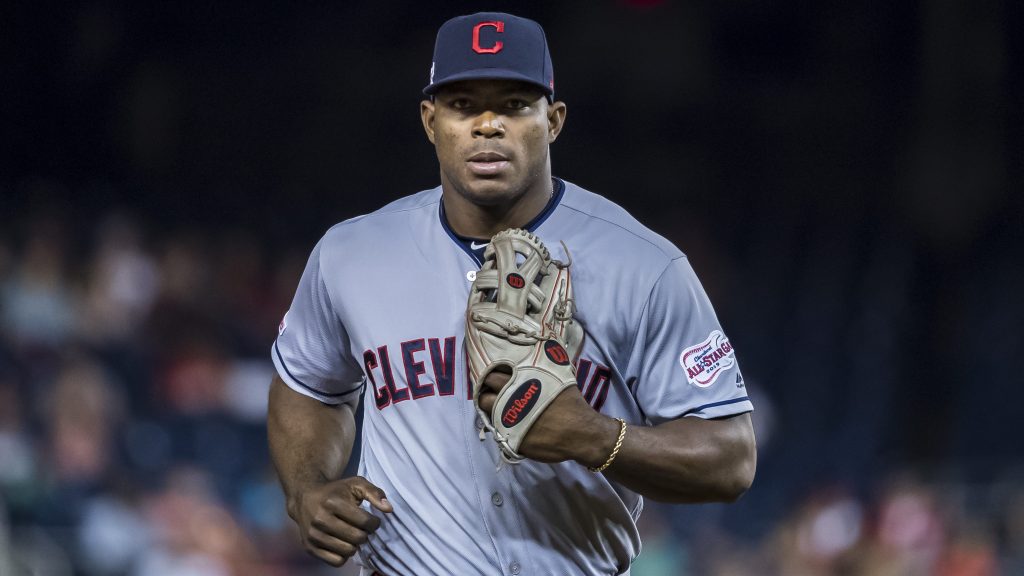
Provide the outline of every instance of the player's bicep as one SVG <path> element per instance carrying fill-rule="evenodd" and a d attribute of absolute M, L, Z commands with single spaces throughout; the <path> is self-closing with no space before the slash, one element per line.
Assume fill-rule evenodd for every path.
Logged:
<path fill-rule="evenodd" d="M 328 404 L 354 403 L 362 389 L 363 375 L 358 365 L 350 358 L 348 334 L 335 310 L 320 264 L 322 241 L 314 249 L 301 278 L 291 306 L 280 323 L 279 334 L 272 347 L 272 359 L 281 379 L 295 391 Z"/>
<path fill-rule="evenodd" d="M 637 379 L 635 391 L 638 404 L 651 422 L 655 424 L 685 416 L 716 418 L 751 411 L 752 406 L 746 392 L 745 384 L 732 343 L 720 325 L 711 304 L 685 257 L 673 260 L 652 291 L 641 321 L 634 350 L 633 371 Z"/>

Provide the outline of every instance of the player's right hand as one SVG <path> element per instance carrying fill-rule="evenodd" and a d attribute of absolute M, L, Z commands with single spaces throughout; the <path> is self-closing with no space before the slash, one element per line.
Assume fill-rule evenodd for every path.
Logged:
<path fill-rule="evenodd" d="M 345 563 L 380 525 L 380 519 L 360 507 L 364 500 L 381 512 L 388 513 L 394 511 L 382 490 L 362 477 L 356 476 L 331 482 L 309 489 L 301 495 L 295 520 L 299 527 L 303 545 L 310 554 L 331 565 L 337 567 Z"/>

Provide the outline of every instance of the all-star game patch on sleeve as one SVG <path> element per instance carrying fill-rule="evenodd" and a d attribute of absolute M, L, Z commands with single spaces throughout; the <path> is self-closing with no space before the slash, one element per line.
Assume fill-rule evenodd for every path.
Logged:
<path fill-rule="evenodd" d="M 348 357 L 348 336 L 334 309 L 323 277 L 320 262 L 321 242 L 313 249 L 298 286 L 291 306 L 281 321 L 278 336 L 271 349 L 272 359 L 279 375 L 287 385 L 298 392 L 329 404 L 355 403 L 362 389 L 363 375 L 358 365 Z"/>
<path fill-rule="evenodd" d="M 637 375 L 634 391 L 638 404 L 652 423 L 656 424 L 682 416 L 713 418 L 728 416 L 753 410 L 738 363 L 736 350 L 720 325 L 710 302 L 687 259 L 679 256 L 670 263 L 652 291 L 641 321 L 631 363 L 637 368 L 629 372 Z"/>

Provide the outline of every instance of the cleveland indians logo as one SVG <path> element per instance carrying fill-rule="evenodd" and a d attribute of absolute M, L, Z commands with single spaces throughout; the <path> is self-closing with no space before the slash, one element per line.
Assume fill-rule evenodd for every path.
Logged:
<path fill-rule="evenodd" d="M 487 27 L 493 27 L 497 33 L 504 33 L 504 23 L 500 21 L 492 21 L 488 22 L 482 22 L 473 27 L 472 48 L 475 52 L 483 54 L 495 54 L 502 50 L 503 46 L 503 41 L 497 41 L 490 47 L 482 47 L 480 44 L 480 33 L 482 28 Z"/>
<path fill-rule="evenodd" d="M 719 330 L 713 330 L 706 340 L 682 351 L 679 360 L 682 367 L 686 372 L 688 381 L 697 387 L 704 388 L 711 386 L 723 372 L 735 364 L 735 356 L 733 347 L 727 337 Z"/>
<path fill-rule="evenodd" d="M 541 387 L 541 382 L 537 379 L 531 379 L 520 385 L 513 393 L 502 409 L 502 415 L 501 422 L 507 427 L 512 427 L 519 423 L 531 410 L 539 399 Z"/>

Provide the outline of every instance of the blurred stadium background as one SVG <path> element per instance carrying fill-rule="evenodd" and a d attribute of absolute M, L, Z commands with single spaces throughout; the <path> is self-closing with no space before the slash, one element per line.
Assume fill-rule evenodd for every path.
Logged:
<path fill-rule="evenodd" d="M 312 244 L 332 224 L 438 182 L 434 155 L 419 126 L 418 105 L 438 24 L 454 15 L 495 7 L 535 18 L 545 24 L 554 57 L 558 96 L 569 104 L 568 127 L 553 149 L 555 174 L 611 197 L 688 252 L 737 348 L 755 403 L 761 460 L 754 488 L 735 506 L 648 507 L 642 520 L 646 544 L 633 575 L 1024 575 L 1024 261 L 1021 3 L 1001 0 L 823 2 L 630 0 L 579 2 L 333 2 L 43 2 L 4 4 L 0 82 L 0 575 L 171 576 L 350 574 L 321 568 L 301 552 L 268 461 L 264 424 L 270 345 Z"/>

